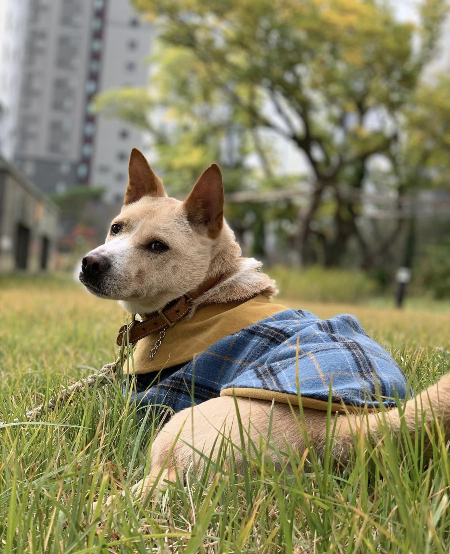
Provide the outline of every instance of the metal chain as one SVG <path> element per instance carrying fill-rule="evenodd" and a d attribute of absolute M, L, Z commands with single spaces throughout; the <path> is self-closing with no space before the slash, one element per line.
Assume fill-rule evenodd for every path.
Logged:
<path fill-rule="evenodd" d="M 163 339 L 164 339 L 168 326 L 166 326 L 160 331 L 158 339 L 156 340 L 155 344 L 150 353 L 149 358 L 150 362 L 154 357 L 156 355 L 157 351 L 161 345 Z"/>

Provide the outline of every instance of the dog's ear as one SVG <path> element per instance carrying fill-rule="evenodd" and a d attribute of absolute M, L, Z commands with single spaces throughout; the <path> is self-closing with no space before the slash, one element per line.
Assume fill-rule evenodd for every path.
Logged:
<path fill-rule="evenodd" d="M 207 232 L 208 236 L 213 239 L 218 236 L 223 226 L 223 215 L 224 195 L 221 172 L 217 164 L 213 164 L 205 170 L 197 181 L 188 197 L 184 203 L 184 208 L 187 214 L 188 220 L 191 225 Z"/>
<path fill-rule="evenodd" d="M 126 191 L 124 201 L 124 205 L 130 204 L 139 200 L 144 196 L 161 197 L 165 197 L 166 195 L 162 182 L 152 170 L 143 154 L 138 150 L 133 147 L 131 154 L 129 164 L 129 182 Z"/>

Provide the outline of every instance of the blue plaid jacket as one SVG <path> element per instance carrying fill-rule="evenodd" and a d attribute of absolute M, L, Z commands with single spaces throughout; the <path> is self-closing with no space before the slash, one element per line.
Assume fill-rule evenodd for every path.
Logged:
<path fill-rule="evenodd" d="M 175 412 L 221 395 L 234 394 L 240 396 L 270 399 L 326 410 L 330 393 L 333 411 L 366 408 L 379 408 L 381 402 L 387 407 L 395 406 L 395 395 L 402 399 L 409 393 L 405 376 L 389 354 L 367 335 L 356 318 L 350 315 L 340 315 L 324 321 L 308 311 L 287 309 L 222 339 L 188 363 L 154 372 L 128 378 L 124 384 L 124 392 L 142 408 L 155 407 L 167 407 Z"/>

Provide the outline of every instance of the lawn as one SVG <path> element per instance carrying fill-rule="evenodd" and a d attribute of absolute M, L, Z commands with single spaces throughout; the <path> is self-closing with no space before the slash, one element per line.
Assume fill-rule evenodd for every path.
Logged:
<path fill-rule="evenodd" d="M 153 504 L 132 503 L 129 495 L 122 496 L 114 509 L 93 508 L 94 501 L 137 481 L 145 470 L 152 435 L 137 423 L 134 408 L 126 405 L 119 383 L 112 383 L 102 390 L 91 390 L 33 423 L 13 423 L 15 418 L 23 422 L 25 410 L 40 403 L 65 386 L 116 358 L 115 337 L 125 315 L 115 303 L 96 299 L 66 278 L 1 278 L 0 283 L 0 342 L 2 447 L 0 485 L 0 536 L 2 552 L 80 553 L 85 552 L 323 552 L 332 553 L 387 552 L 450 552 L 450 518 L 448 514 L 450 475 L 450 458 L 446 444 L 436 438 L 432 463 L 420 463 L 420 437 L 400 448 L 389 440 L 375 451 L 362 443 L 355 444 L 355 463 L 342 473 L 331 473 L 329 459 L 319 462 L 311 452 L 309 466 L 286 446 L 286 453 L 296 471 L 275 471 L 257 448 L 248 454 L 248 471 L 240 477 L 233 470 L 232 458 L 220 466 L 210 465 L 199 480 L 188 474 L 187 483 L 170 486 Z M 450 314 L 425 305 L 400 311 L 384 306 L 329 304 L 284 300 L 284 304 L 309 310 L 324 318 L 348 311 L 358 317 L 367 331 L 386 347 L 403 367 L 416 392 L 434 382 L 450 368 Z"/>

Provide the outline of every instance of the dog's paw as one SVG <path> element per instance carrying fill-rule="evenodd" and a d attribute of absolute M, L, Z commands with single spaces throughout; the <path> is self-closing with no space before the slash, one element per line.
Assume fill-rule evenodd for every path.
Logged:
<path fill-rule="evenodd" d="M 92 512 L 95 514 L 97 511 L 97 507 L 103 511 L 104 509 L 108 509 L 109 507 L 113 505 L 114 501 L 115 503 L 119 497 L 124 495 L 124 493 L 123 492 L 118 495 L 111 495 L 106 498 L 106 500 L 94 502 L 92 506 Z"/>
<path fill-rule="evenodd" d="M 172 480 L 170 479 L 169 470 L 166 469 L 161 472 L 161 474 L 156 477 L 151 475 L 141 480 L 130 488 L 128 494 L 131 496 L 132 500 L 143 504 L 157 499 L 158 495 L 164 491 Z M 108 496 L 105 500 L 101 500 L 93 503 L 92 511 L 95 514 L 99 506 L 99 513 L 115 507 L 119 501 L 127 496 L 127 491 L 123 489 L 120 493 Z"/>
<path fill-rule="evenodd" d="M 170 482 L 175 481 L 172 477 L 170 470 L 166 469 L 156 475 L 152 474 L 131 487 L 130 491 L 134 499 L 135 499 L 142 503 L 146 503 L 150 500 L 155 500 L 161 492 L 162 493 L 166 489 Z"/>

